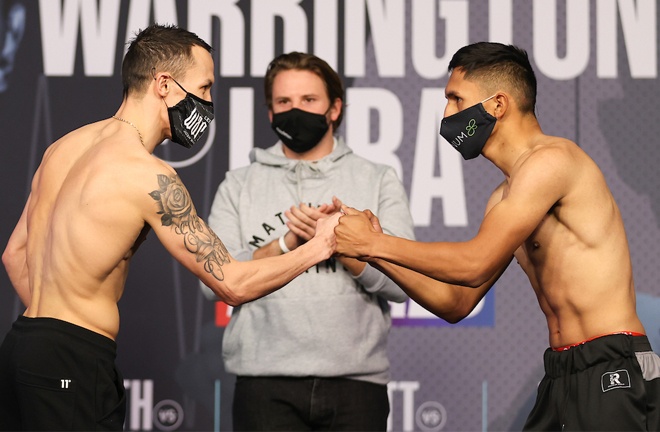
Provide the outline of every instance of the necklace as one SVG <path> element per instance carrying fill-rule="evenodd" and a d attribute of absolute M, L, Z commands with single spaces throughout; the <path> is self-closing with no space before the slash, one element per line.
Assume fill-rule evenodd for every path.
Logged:
<path fill-rule="evenodd" d="M 128 124 L 134 128 L 137 132 L 139 136 L 140 141 L 144 148 L 144 143 L 143 138 L 138 128 L 131 122 L 120 117 L 113 115 L 112 118 L 123 122 Z"/>

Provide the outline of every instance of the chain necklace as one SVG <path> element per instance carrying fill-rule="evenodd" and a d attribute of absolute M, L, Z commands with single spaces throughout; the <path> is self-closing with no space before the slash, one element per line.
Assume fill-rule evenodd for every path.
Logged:
<path fill-rule="evenodd" d="M 139 136 L 140 141 L 144 148 L 144 143 L 143 138 L 138 128 L 131 122 L 120 117 L 113 115 L 112 118 L 123 122 L 126 123 L 134 128 L 137 132 Z"/>

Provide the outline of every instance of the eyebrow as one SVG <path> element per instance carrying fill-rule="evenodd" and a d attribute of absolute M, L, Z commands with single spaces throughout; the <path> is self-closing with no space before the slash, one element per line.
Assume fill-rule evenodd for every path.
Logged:
<path fill-rule="evenodd" d="M 322 97 L 319 94 L 315 93 L 308 93 L 298 96 L 301 98 L 307 98 L 311 97 L 318 98 Z M 273 100 L 289 100 L 293 98 L 290 96 L 275 96 L 274 95 Z"/>

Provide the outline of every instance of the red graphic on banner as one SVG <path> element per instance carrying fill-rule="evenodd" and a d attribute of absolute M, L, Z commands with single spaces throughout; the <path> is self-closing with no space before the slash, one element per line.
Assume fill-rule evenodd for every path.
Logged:
<path fill-rule="evenodd" d="M 225 303 L 217 300 L 215 310 L 215 325 L 218 327 L 226 327 L 229 322 L 230 318 L 230 314 L 228 314 L 228 305 Z"/>

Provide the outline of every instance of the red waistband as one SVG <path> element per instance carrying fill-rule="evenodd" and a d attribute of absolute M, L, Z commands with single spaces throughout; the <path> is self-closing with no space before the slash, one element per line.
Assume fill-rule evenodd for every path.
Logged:
<path fill-rule="evenodd" d="M 620 334 L 631 336 L 647 336 L 641 333 L 629 331 L 621 331 L 619 332 L 615 332 L 607 334 L 596 336 L 588 339 L 581 342 L 563 346 L 554 348 L 551 349 L 554 351 L 565 351 L 577 346 L 582 345 L 586 343 L 601 337 Z"/>

